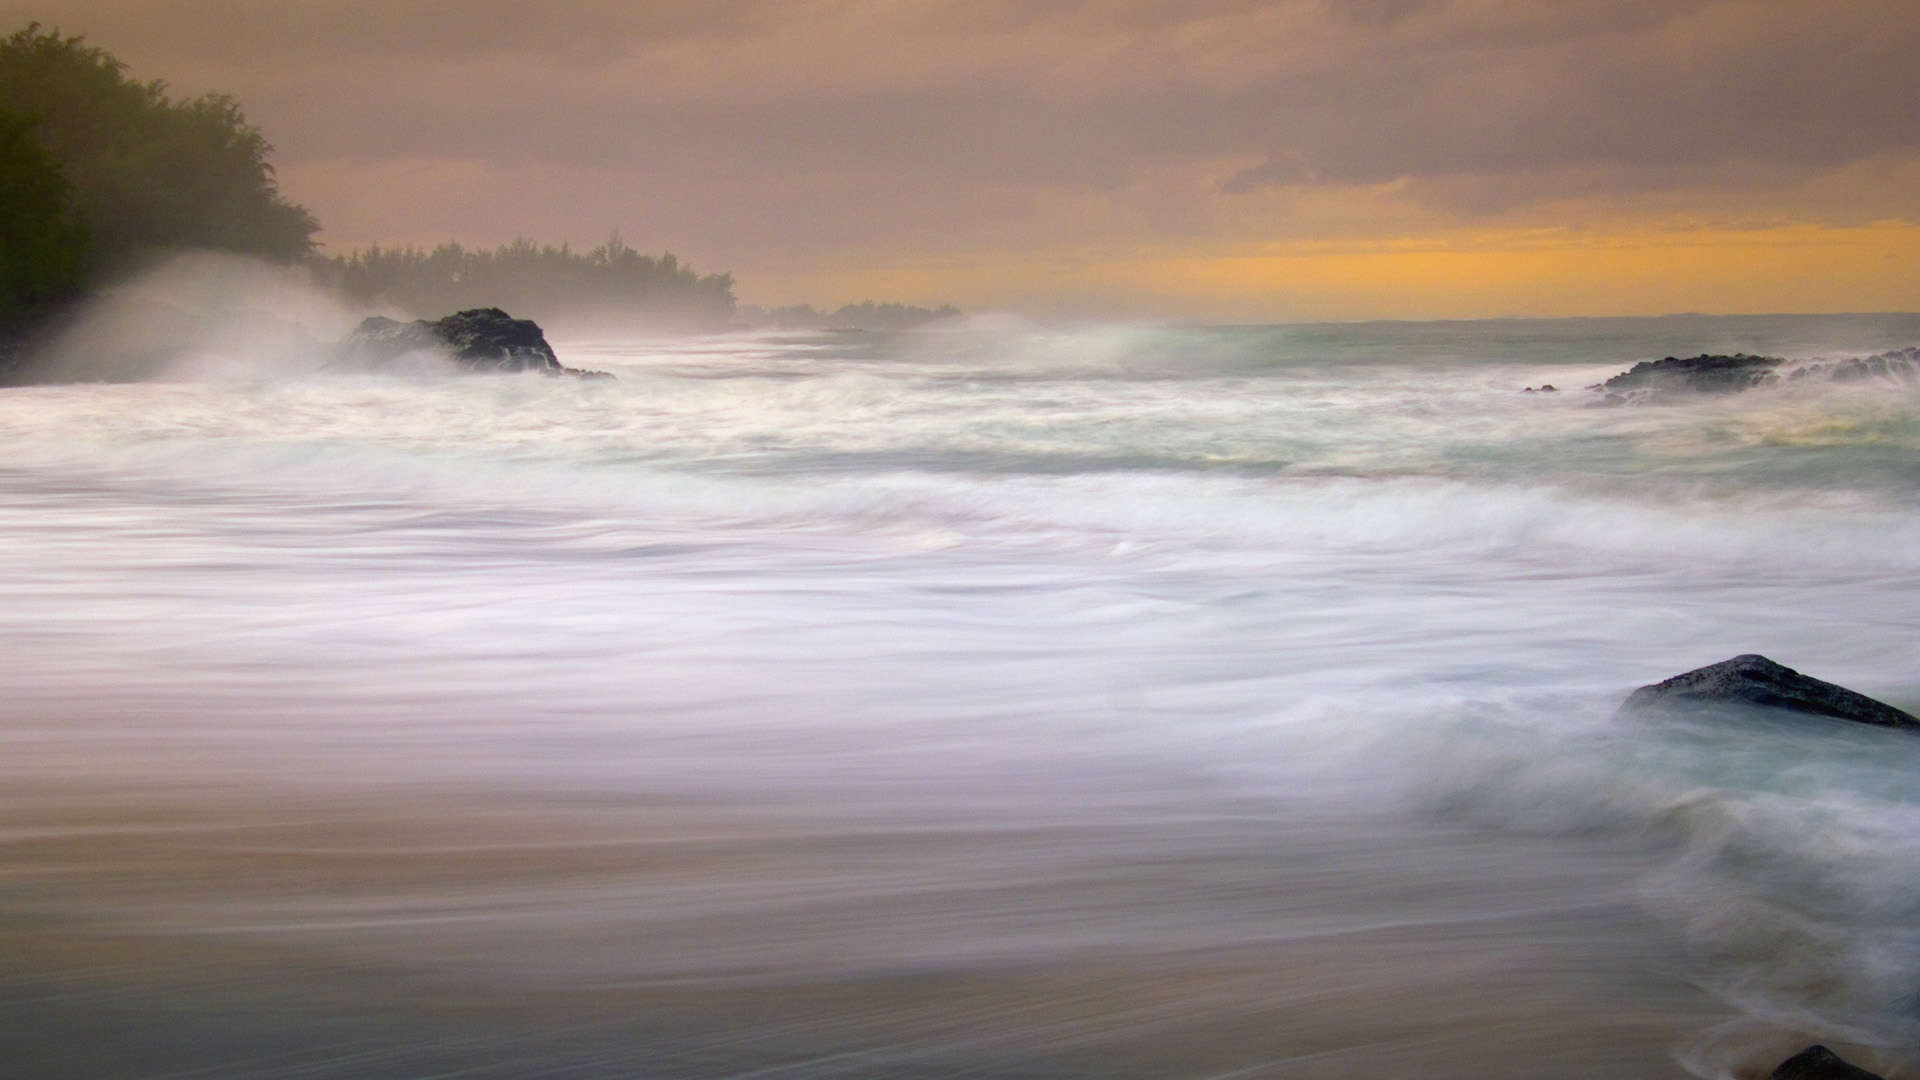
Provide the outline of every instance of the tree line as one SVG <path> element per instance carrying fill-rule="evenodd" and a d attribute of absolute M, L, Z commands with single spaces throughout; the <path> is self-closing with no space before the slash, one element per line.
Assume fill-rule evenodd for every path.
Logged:
<path fill-rule="evenodd" d="M 951 305 L 929 308 L 897 303 L 877 303 L 867 300 L 857 304 L 848 304 L 827 313 L 806 304 L 765 309 L 755 306 L 743 306 L 738 311 L 739 322 L 750 327 L 782 330 L 819 329 L 904 330 L 959 316 L 961 312 Z"/>
<path fill-rule="evenodd" d="M 375 247 L 318 262 L 325 280 L 356 300 L 389 302 L 416 312 L 443 312 L 490 305 L 543 313 L 562 312 L 578 317 L 616 318 L 667 327 L 714 328 L 727 326 L 735 311 L 731 274 L 699 274 L 669 253 L 654 258 L 626 245 L 616 233 L 605 243 L 586 251 L 536 244 L 523 238 L 487 251 L 447 242 L 431 249 Z"/>

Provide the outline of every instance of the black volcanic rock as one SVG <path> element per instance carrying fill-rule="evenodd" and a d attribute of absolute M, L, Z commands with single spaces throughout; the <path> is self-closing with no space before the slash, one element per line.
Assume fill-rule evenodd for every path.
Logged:
<path fill-rule="evenodd" d="M 1743 354 L 1725 355 L 1703 354 L 1685 358 L 1668 357 L 1661 360 L 1638 363 L 1626 372 L 1606 380 L 1602 385 L 1605 390 L 1620 393 L 1635 390 L 1716 394 L 1732 393 L 1778 381 L 1779 376 L 1775 369 L 1785 363 L 1784 359 Z"/>
<path fill-rule="evenodd" d="M 347 365 L 377 368 L 387 366 L 406 355 L 425 352 L 443 355 L 466 370 L 478 372 L 538 372 L 543 374 L 611 378 L 604 373 L 568 368 L 561 364 L 536 322 L 513 318 L 497 307 L 461 311 L 433 322 L 422 320 L 405 323 L 379 316 L 369 317 L 341 341 L 335 353 Z"/>
<path fill-rule="evenodd" d="M 1770 1075 L 1770 1080 L 1884 1080 L 1879 1075 L 1847 1062 L 1824 1046 L 1815 1044 L 1783 1061 Z"/>
<path fill-rule="evenodd" d="M 1859 382 L 1876 379 L 1904 383 L 1920 382 L 1920 348 L 1912 347 L 1868 356 L 1799 360 L 1743 354 L 1705 354 L 1683 358 L 1670 357 L 1645 362 L 1588 389 L 1605 391 L 1607 404 L 1663 402 L 1690 395 L 1723 395 L 1784 382 Z"/>
<path fill-rule="evenodd" d="M 1723 704 L 1748 705 L 1816 715 L 1920 732 L 1920 718 L 1848 689 L 1810 677 L 1756 654 L 1745 654 L 1636 689 L 1622 705 L 1622 711 L 1687 711 L 1704 709 Z"/>

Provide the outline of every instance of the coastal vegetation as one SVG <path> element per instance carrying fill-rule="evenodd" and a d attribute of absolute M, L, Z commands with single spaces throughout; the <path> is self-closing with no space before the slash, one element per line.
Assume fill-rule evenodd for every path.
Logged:
<path fill-rule="evenodd" d="M 33 123 L 24 117 L 0 111 L 0 320 L 11 319 L 72 292 L 78 280 L 86 236 L 73 210 L 70 186 L 55 160 L 33 136 Z"/>
<path fill-rule="evenodd" d="M 112 275 L 132 268 L 158 250 L 201 248 L 291 260 L 309 255 L 318 225 L 307 210 L 282 198 L 269 159 L 272 147 L 231 96 L 215 93 L 176 102 L 163 82 L 133 80 L 120 60 L 78 38 L 33 23 L 0 42 L 0 238 L 0 311 L 17 317 L 46 308 Z"/>

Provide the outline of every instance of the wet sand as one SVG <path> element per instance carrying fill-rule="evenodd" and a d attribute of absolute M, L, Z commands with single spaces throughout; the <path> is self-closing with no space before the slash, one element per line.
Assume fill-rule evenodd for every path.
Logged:
<path fill-rule="evenodd" d="M 14 1075 L 116 1077 L 1071 1077 L 1413 1076 L 1646 1077 L 1750 1071 L 1795 1049 L 1796 1034 L 1743 1022 L 1688 983 L 1684 949 L 1636 907 L 1632 882 L 1658 854 L 1626 847 L 1492 836 L 1441 826 L 1198 814 L 1186 820 L 955 824 L 844 819 L 809 822 L 779 808 L 463 790 L 105 790 L 68 780 L 11 792 L 0 862 L 0 1027 Z"/>

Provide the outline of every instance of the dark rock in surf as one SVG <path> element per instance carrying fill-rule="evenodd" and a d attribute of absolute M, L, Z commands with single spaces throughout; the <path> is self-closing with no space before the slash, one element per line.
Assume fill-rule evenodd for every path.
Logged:
<path fill-rule="evenodd" d="M 1885 1080 L 1881 1076 L 1847 1062 L 1824 1046 L 1815 1044 L 1783 1061 L 1770 1075 L 1770 1080 Z"/>
<path fill-rule="evenodd" d="M 1647 361 L 1588 389 L 1606 392 L 1606 404 L 1664 402 L 1691 395 L 1723 395 L 1786 382 L 1823 381 L 1837 383 L 1854 383 L 1877 379 L 1897 383 L 1920 382 L 1920 346 L 1867 356 L 1830 359 L 1797 360 L 1744 354 L 1705 354 L 1683 358 L 1668 357 L 1655 361 Z"/>
<path fill-rule="evenodd" d="M 1869 356 L 1810 361 L 1795 368 L 1786 375 L 1791 380 L 1821 378 L 1838 383 L 1850 383 L 1876 379 L 1904 382 L 1920 381 L 1920 347 L 1910 347 Z"/>
<path fill-rule="evenodd" d="M 1784 359 L 1743 354 L 1725 355 L 1704 354 L 1685 358 L 1666 357 L 1660 360 L 1642 362 L 1600 384 L 1606 391 L 1623 394 L 1638 391 L 1646 395 L 1681 393 L 1704 394 L 1724 394 L 1737 392 L 1779 381 L 1779 376 L 1775 369 L 1784 363 Z"/>
<path fill-rule="evenodd" d="M 1758 654 L 1745 654 L 1636 689 L 1621 707 L 1624 712 L 1659 711 L 1696 711 L 1729 704 L 1775 709 L 1920 732 L 1920 718 L 1848 689 L 1801 674 Z"/>
<path fill-rule="evenodd" d="M 420 320 L 405 323 L 379 316 L 367 318 L 338 345 L 336 352 L 342 364 L 372 368 L 386 367 L 411 354 L 427 353 L 444 356 L 467 371 L 507 373 L 532 371 L 547 374 L 611 379 L 607 373 L 572 369 L 561 364 L 536 322 L 513 318 L 499 308 L 469 309 L 432 322 Z"/>

